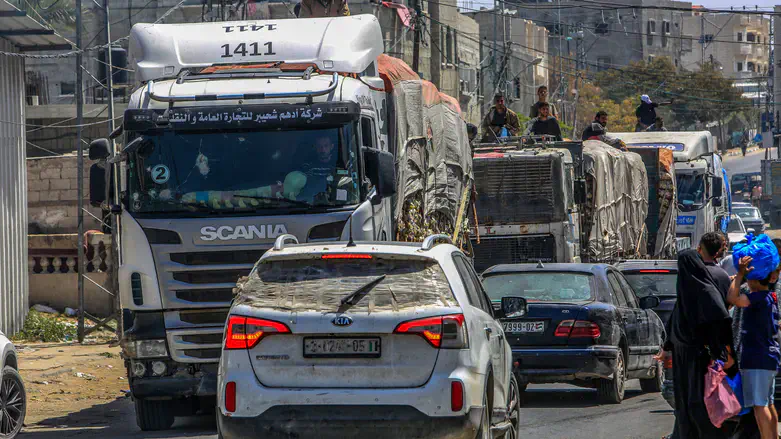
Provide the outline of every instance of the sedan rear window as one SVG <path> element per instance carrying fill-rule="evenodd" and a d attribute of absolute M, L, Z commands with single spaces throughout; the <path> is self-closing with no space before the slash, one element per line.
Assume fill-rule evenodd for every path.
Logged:
<path fill-rule="evenodd" d="M 530 272 L 526 273 L 510 273 L 487 276 L 483 281 L 484 288 L 492 301 L 500 301 L 502 297 L 511 296 L 517 296 L 525 298 L 530 301 L 551 302 L 572 302 L 593 300 L 594 296 L 591 286 L 591 276 L 586 274 L 547 272 Z"/>
<path fill-rule="evenodd" d="M 443 271 L 437 262 L 426 259 L 405 259 L 374 257 L 370 259 L 326 259 L 270 260 L 261 263 L 249 276 L 240 280 L 237 285 L 236 303 L 281 310 L 334 312 L 340 308 L 342 299 L 360 290 L 353 298 L 349 310 L 368 312 L 430 306 L 449 307 L 458 305 Z"/>
<path fill-rule="evenodd" d="M 663 273 L 653 272 L 650 269 L 649 272 L 623 272 L 624 276 L 633 288 L 638 298 L 652 295 L 667 297 L 676 297 L 676 291 L 677 273 L 673 272 Z"/>

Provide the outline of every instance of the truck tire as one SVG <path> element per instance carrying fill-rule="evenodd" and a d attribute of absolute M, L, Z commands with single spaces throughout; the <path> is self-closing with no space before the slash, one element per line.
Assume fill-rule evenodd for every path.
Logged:
<path fill-rule="evenodd" d="M 653 378 L 645 379 L 640 379 L 640 383 L 641 389 L 644 393 L 660 393 L 664 382 L 664 371 L 662 363 L 658 360 L 654 360 L 655 364 L 654 371 L 655 375 Z"/>
<path fill-rule="evenodd" d="M 175 418 L 171 401 L 135 399 L 135 408 L 137 424 L 142 431 L 156 431 L 169 429 L 173 425 Z"/>
<path fill-rule="evenodd" d="M 626 366 L 624 358 L 623 350 L 619 348 L 616 363 L 616 368 L 613 379 L 598 379 L 597 386 L 597 394 L 600 401 L 604 403 L 615 404 L 619 404 L 622 402 L 624 395 L 626 379 Z"/>

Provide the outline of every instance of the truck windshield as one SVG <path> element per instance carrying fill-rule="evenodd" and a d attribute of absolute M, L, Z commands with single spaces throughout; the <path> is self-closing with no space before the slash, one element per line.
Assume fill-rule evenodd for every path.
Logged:
<path fill-rule="evenodd" d="M 701 174 L 677 174 L 677 185 L 679 209 L 683 211 L 689 211 L 701 208 L 705 201 L 705 193 L 704 176 Z"/>
<path fill-rule="evenodd" d="M 136 212 L 211 211 L 229 213 L 283 208 L 335 207 L 358 204 L 360 194 L 357 155 L 357 143 L 353 124 L 338 127 L 304 130 L 165 132 L 143 136 L 144 143 L 129 159 L 128 185 L 130 210 Z"/>

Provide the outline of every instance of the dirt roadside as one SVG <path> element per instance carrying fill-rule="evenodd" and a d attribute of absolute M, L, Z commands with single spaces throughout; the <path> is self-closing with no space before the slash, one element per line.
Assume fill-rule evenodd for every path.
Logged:
<path fill-rule="evenodd" d="M 41 426 L 73 425 L 80 423 L 75 419 L 70 419 L 73 414 L 97 405 L 107 404 L 118 399 L 127 397 L 128 383 L 124 366 L 119 347 L 112 347 L 107 343 L 99 343 L 80 345 L 76 343 L 17 343 L 16 347 L 19 355 L 19 368 L 28 394 L 28 406 L 25 424 L 30 428 Z"/>

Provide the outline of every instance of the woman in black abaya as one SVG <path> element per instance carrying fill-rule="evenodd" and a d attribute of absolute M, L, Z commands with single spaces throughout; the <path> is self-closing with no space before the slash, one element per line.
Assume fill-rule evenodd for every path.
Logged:
<path fill-rule="evenodd" d="M 673 374 L 676 410 L 677 436 L 682 439 L 713 439 L 724 438 L 728 436 L 710 422 L 704 402 L 704 380 L 710 360 L 724 359 L 727 370 L 735 364 L 730 355 L 732 340 L 731 323 L 724 298 L 717 289 L 713 278 L 697 252 L 691 248 L 678 254 L 677 302 L 671 318 L 669 339 L 673 345 Z"/>

